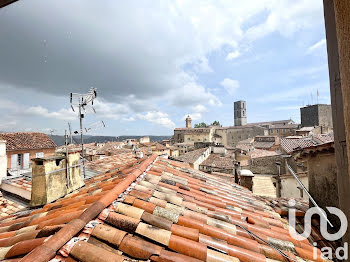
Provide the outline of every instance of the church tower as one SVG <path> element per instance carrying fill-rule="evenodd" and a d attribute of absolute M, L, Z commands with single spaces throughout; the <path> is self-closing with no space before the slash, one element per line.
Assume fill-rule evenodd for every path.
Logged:
<path fill-rule="evenodd" d="M 241 100 L 239 101 L 234 102 L 234 126 L 243 126 L 247 124 L 246 106 L 246 101 Z"/>
<path fill-rule="evenodd" d="M 192 120 L 190 116 L 188 115 L 186 119 L 186 128 L 192 128 Z"/>

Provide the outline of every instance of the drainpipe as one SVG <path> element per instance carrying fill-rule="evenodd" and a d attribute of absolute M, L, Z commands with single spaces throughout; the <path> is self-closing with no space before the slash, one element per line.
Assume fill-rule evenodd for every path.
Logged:
<path fill-rule="evenodd" d="M 280 177 L 281 173 L 280 175 L 281 171 L 281 164 L 280 162 L 276 162 L 277 168 L 278 169 L 278 173 L 276 177 L 275 176 L 276 180 L 276 194 L 278 198 L 281 197 L 281 181 Z"/>

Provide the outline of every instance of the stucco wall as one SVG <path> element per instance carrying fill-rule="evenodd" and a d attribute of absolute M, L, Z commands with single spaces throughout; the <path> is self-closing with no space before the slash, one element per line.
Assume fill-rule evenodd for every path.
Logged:
<path fill-rule="evenodd" d="M 292 198 L 299 198 L 301 197 L 300 190 L 297 188 L 301 186 L 299 184 L 293 176 L 289 175 L 284 175 L 286 176 L 281 176 L 281 197 Z M 308 188 L 309 184 L 307 175 L 302 175 L 304 176 L 298 176 L 301 181 L 308 190 Z M 308 199 L 307 195 L 304 191 L 303 195 L 303 199 Z"/>
<path fill-rule="evenodd" d="M 84 185 L 81 174 L 80 167 L 73 167 L 79 163 L 79 153 L 69 154 L 69 166 L 72 166 L 69 170 L 69 179 L 67 185 L 66 166 L 66 159 L 54 159 L 34 160 L 32 168 L 32 190 L 30 206 L 37 206 L 49 203 L 59 198 L 64 196 L 68 193 L 73 191 L 79 188 Z"/>
<path fill-rule="evenodd" d="M 44 157 L 46 157 L 51 156 L 55 154 L 55 148 L 49 148 L 51 149 L 46 149 L 28 150 L 23 150 L 11 151 L 7 151 L 7 168 L 9 169 L 13 168 L 11 166 L 11 155 L 14 154 L 20 154 L 29 153 L 30 155 L 30 160 L 34 158 L 36 158 L 36 153 L 44 152 Z"/>
<path fill-rule="evenodd" d="M 202 154 L 192 165 L 190 164 L 194 169 L 199 170 L 199 165 L 205 160 L 209 157 L 211 150 L 210 146 L 207 150 L 202 153 Z"/>

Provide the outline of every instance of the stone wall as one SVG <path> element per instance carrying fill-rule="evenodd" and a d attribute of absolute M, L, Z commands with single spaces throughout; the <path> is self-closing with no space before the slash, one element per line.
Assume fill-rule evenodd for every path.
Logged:
<path fill-rule="evenodd" d="M 268 130 L 264 128 L 256 126 L 247 127 L 246 125 L 246 127 L 238 128 L 227 128 L 225 133 L 226 139 L 226 146 L 235 146 L 238 142 L 249 138 L 253 138 L 256 136 L 261 136 L 268 135 Z"/>
<path fill-rule="evenodd" d="M 290 198 L 300 198 L 301 196 L 300 186 L 296 179 L 291 175 L 283 175 L 285 176 L 281 176 L 281 197 Z M 300 175 L 298 176 L 301 181 L 306 188 L 308 189 L 308 184 L 309 186 L 308 180 L 308 176 L 304 174 L 305 175 Z M 304 191 L 302 194 L 302 198 L 306 200 L 308 200 L 308 196 Z"/>
<path fill-rule="evenodd" d="M 316 105 L 312 105 L 301 108 L 300 107 L 301 119 L 301 123 L 302 127 L 323 126 L 328 127 L 332 127 L 332 112 L 331 105 L 322 104 L 318 104 Z"/>
<path fill-rule="evenodd" d="M 332 112 L 331 105 L 319 105 L 318 110 L 319 122 L 319 126 L 330 127 L 334 126 L 333 125 L 332 120 Z"/>

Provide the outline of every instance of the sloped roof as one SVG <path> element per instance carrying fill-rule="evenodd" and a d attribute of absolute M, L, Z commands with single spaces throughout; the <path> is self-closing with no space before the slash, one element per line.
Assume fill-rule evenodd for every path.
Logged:
<path fill-rule="evenodd" d="M 204 166 L 208 166 L 213 167 L 225 169 L 232 169 L 233 167 L 233 159 L 228 157 L 223 157 L 219 155 L 221 154 L 210 154 L 208 158 L 201 163 L 200 165 Z"/>
<path fill-rule="evenodd" d="M 317 134 L 313 136 L 315 140 L 317 140 L 321 142 L 321 143 L 325 143 L 334 142 L 334 134 L 332 131 L 331 133 L 325 134 Z"/>
<path fill-rule="evenodd" d="M 24 205 L 17 203 L 8 198 L 5 198 L 0 191 L 0 221 L 26 207 Z"/>
<path fill-rule="evenodd" d="M 56 145 L 50 137 L 46 134 L 34 132 L 17 132 L 13 133 L 0 133 L 0 139 L 6 140 L 6 150 L 9 151 L 19 150 L 34 149 L 41 149 L 56 148 Z"/>
<path fill-rule="evenodd" d="M 181 155 L 175 159 L 188 163 L 193 163 L 209 148 L 203 148 L 195 150 L 194 150 Z"/>
<path fill-rule="evenodd" d="M 252 159 L 256 158 L 260 158 L 263 157 L 279 155 L 280 154 L 274 151 L 272 151 L 261 149 L 254 149 L 254 150 L 249 153 L 249 154 Z"/>
<path fill-rule="evenodd" d="M 10 217 L 0 222 L 0 260 L 26 256 L 21 261 L 60 261 L 132 261 L 129 259 L 157 261 L 221 261 L 248 262 L 253 261 L 262 262 L 279 260 L 285 261 L 278 249 L 296 261 L 300 257 L 307 259 L 312 259 L 313 246 L 306 241 L 295 241 L 289 234 L 286 220 L 282 219 L 270 206 L 256 197 L 247 189 L 212 175 L 189 168 L 186 164 L 159 158 L 154 155 L 133 164 L 122 166 L 117 170 L 101 174 L 90 179 L 84 187 L 62 199 L 26 214 Z M 256 240 L 257 235 L 266 242 Z"/>
<path fill-rule="evenodd" d="M 281 142 L 280 144 L 283 150 L 287 152 L 288 153 L 290 153 L 299 148 L 304 148 L 318 144 L 319 143 L 310 137 L 305 137 L 297 139 L 289 138 L 281 138 Z"/>

